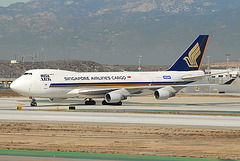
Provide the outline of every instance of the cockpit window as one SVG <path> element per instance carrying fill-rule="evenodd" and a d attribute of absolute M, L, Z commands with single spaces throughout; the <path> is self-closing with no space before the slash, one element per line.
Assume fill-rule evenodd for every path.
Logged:
<path fill-rule="evenodd" d="M 32 75 L 32 73 L 24 73 L 24 75 Z"/>

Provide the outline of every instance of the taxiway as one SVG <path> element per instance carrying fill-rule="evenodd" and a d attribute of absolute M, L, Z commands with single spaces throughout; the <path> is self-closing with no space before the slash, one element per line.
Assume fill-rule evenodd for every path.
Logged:
<path fill-rule="evenodd" d="M 178 97 L 164 101 L 159 101 L 149 97 L 142 97 L 140 98 L 132 98 L 125 102 L 123 106 L 104 106 L 100 105 L 92 106 L 86 106 L 82 104 L 79 104 L 80 100 L 68 100 L 62 103 L 60 102 L 50 102 L 45 99 L 38 100 L 38 107 L 33 107 L 29 106 L 29 98 L 1 98 L 0 116 L 0 120 L 9 121 L 42 121 L 65 122 L 104 124 L 132 124 L 160 126 L 182 126 L 202 128 L 240 128 L 240 117 L 236 116 L 223 116 L 223 114 L 240 114 L 240 98 L 222 98 L 208 97 L 204 98 L 192 97 L 193 98 L 185 97 Z M 72 111 L 68 111 L 69 104 L 75 105 L 76 110 Z M 16 110 L 16 107 L 21 105 L 24 110 Z M 176 114 L 162 114 L 167 112 Z M 216 115 L 209 115 L 214 114 Z"/>

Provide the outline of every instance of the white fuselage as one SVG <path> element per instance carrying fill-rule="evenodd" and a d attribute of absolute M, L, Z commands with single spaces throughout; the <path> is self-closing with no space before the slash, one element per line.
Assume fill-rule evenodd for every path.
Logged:
<path fill-rule="evenodd" d="M 148 72 L 80 72 L 76 72 L 60 70 L 46 69 L 36 69 L 34 70 L 30 70 L 20 77 L 14 81 L 11 85 L 11 89 L 23 95 L 27 96 L 45 98 L 68 98 L 73 96 L 68 94 L 71 91 L 75 89 L 85 90 L 86 89 L 99 89 L 116 88 L 116 89 L 136 87 L 168 85 L 182 85 L 190 83 L 195 80 L 187 80 L 181 79 L 185 76 L 199 76 L 204 75 L 204 71 L 170 71 Z M 87 97 L 83 95 L 82 97 Z"/>

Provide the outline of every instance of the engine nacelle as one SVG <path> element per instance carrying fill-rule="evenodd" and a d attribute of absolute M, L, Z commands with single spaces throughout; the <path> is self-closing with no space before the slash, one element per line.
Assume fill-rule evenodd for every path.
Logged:
<path fill-rule="evenodd" d="M 171 97 L 174 97 L 176 92 L 172 87 L 166 87 L 159 89 L 155 91 L 154 92 L 154 96 L 156 99 L 163 100 L 167 99 Z"/>
<path fill-rule="evenodd" d="M 127 96 L 123 95 L 118 89 L 117 91 L 113 91 L 106 94 L 105 96 L 105 100 L 109 103 L 117 103 L 121 101 L 122 100 L 128 99 L 127 98 Z"/>

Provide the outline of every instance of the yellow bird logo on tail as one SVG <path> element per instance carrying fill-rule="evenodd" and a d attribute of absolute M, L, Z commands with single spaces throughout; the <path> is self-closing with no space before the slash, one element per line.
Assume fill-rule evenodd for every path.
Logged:
<path fill-rule="evenodd" d="M 183 60 L 185 60 L 189 67 L 198 67 L 197 60 L 197 58 L 201 55 L 201 51 L 200 48 L 199 43 L 195 43 L 197 44 L 192 48 L 188 54 L 188 57 L 184 57 Z"/>

